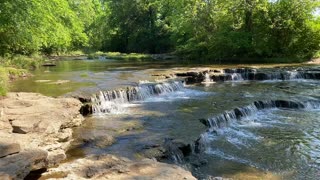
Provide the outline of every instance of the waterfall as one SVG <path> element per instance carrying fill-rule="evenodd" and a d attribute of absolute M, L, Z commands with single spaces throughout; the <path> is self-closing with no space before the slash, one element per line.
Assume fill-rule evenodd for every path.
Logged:
<path fill-rule="evenodd" d="M 243 78 L 241 73 L 232 73 L 231 76 L 231 80 L 234 81 L 242 81 L 245 79 Z"/>
<path fill-rule="evenodd" d="M 283 81 L 290 80 L 305 79 L 320 80 L 320 72 L 317 68 L 316 70 L 312 69 L 298 70 L 300 69 L 291 70 L 291 71 L 280 69 L 273 69 L 273 71 L 267 70 L 260 70 L 245 68 L 240 68 L 238 69 L 223 69 L 222 71 L 218 70 L 212 70 L 200 72 L 197 71 L 193 72 L 178 73 L 174 74 L 179 77 L 184 77 L 187 84 L 201 83 L 206 84 L 217 82 L 232 81 Z"/>
<path fill-rule="evenodd" d="M 204 77 L 205 75 L 203 82 L 201 83 L 206 84 L 210 84 L 215 82 L 211 79 L 211 78 L 209 73 L 205 73 Z"/>
<path fill-rule="evenodd" d="M 250 116 L 254 114 L 258 111 L 266 109 L 278 108 L 279 109 L 319 109 L 320 107 L 320 101 L 316 100 L 311 100 L 304 102 L 291 101 L 281 100 L 270 100 L 268 101 L 256 101 L 250 105 L 239 108 L 239 107 L 234 109 L 230 111 L 227 111 L 223 113 L 207 119 L 207 122 L 201 121 L 203 123 L 211 128 L 222 128 L 227 126 L 231 123 L 238 120 L 241 120 Z"/>
<path fill-rule="evenodd" d="M 207 73 L 205 74 L 205 78 L 204 82 L 208 83 L 212 82 L 212 81 L 209 74 Z"/>
<path fill-rule="evenodd" d="M 101 91 L 95 95 L 91 99 L 93 112 L 94 114 L 109 113 L 121 113 L 125 110 L 124 107 L 127 104 L 134 101 L 141 101 L 151 97 L 163 94 L 170 93 L 180 90 L 184 88 L 184 83 L 181 81 L 169 81 L 171 82 L 151 83 L 142 83 L 136 86 L 129 87 L 121 89 L 105 91 Z"/>
<path fill-rule="evenodd" d="M 269 80 L 267 81 L 280 80 L 284 81 L 287 80 L 308 79 L 320 79 L 320 72 L 318 71 L 299 71 L 295 70 L 289 71 L 277 70 L 272 72 L 268 72 L 260 71 L 258 72 L 254 69 L 225 69 L 222 74 L 212 74 L 210 78 L 211 78 L 212 81 L 238 81 L 249 80 L 260 81 L 264 81 Z M 206 76 L 206 81 L 208 81 Z"/>
<path fill-rule="evenodd" d="M 289 77 L 290 80 L 297 79 L 304 79 L 302 73 L 297 71 L 290 71 L 288 72 L 290 76 Z"/>
<path fill-rule="evenodd" d="M 265 101 L 256 101 L 249 105 L 240 108 L 240 107 L 234 109 L 212 117 L 207 119 L 202 119 L 199 121 L 208 127 L 208 130 L 200 135 L 199 139 L 195 141 L 193 146 L 195 148 L 194 152 L 199 153 L 204 152 L 208 146 L 210 142 L 211 136 L 216 135 L 218 129 L 224 128 L 229 126 L 233 123 L 243 120 L 255 114 L 259 111 L 266 109 L 286 109 L 307 110 L 320 109 L 320 100 L 310 100 L 302 102 L 298 101 L 274 100 L 269 100 Z"/>

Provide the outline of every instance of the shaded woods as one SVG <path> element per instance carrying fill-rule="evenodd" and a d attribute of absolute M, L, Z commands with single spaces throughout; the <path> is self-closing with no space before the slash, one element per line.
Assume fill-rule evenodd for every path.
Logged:
<path fill-rule="evenodd" d="M 27 55 L 36 54 L 44 54 L 48 55 L 65 53 L 76 50 L 82 50 L 86 52 L 105 51 L 152 53 L 163 53 L 174 52 L 179 55 L 192 59 L 203 59 L 212 60 L 234 58 L 290 58 L 309 59 L 319 54 L 320 44 L 320 33 L 319 0 L 186 0 L 44 0 L 22 0 L 18 1 L 2 0 L 0 4 L 0 55 L 17 54 Z"/>

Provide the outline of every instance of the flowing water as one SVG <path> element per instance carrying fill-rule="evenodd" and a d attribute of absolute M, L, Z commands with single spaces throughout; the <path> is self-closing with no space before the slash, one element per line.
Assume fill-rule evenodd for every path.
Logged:
<path fill-rule="evenodd" d="M 74 91 L 83 91 L 89 93 L 102 91 L 91 97 L 94 103 L 94 115 L 87 117 L 85 125 L 75 130 L 75 136 L 78 140 L 73 149 L 69 152 L 69 156 L 76 158 L 92 154 L 109 153 L 135 159 L 156 155 L 158 151 L 153 152 L 151 147 L 157 147 L 168 139 L 178 140 L 185 143 L 190 143 L 195 150 L 193 154 L 182 159 L 179 155 L 172 159 L 191 171 L 197 177 L 201 179 L 218 176 L 237 179 L 318 179 L 320 171 L 320 80 L 308 80 L 300 78 L 299 72 L 290 73 L 285 80 L 277 79 L 265 81 L 248 81 L 242 76 L 235 72 L 231 72 L 233 81 L 214 83 L 207 74 L 204 82 L 196 85 L 186 85 L 179 81 L 157 82 L 158 77 L 150 75 L 166 72 L 168 68 L 185 68 L 173 62 L 122 62 L 108 61 L 65 61 L 59 62 L 57 67 L 45 68 L 35 72 L 35 76 L 29 79 L 15 82 L 12 90 L 38 92 L 53 96 L 57 96 Z M 107 134 L 116 137 L 116 142 L 110 146 L 95 146 L 93 142 L 83 141 L 83 139 L 94 137 L 103 137 Z M 54 83 L 58 80 L 66 80 L 71 81 L 66 83 Z M 283 104 L 280 100 L 290 101 L 291 105 Z M 204 119 L 208 127 L 198 120 Z"/>

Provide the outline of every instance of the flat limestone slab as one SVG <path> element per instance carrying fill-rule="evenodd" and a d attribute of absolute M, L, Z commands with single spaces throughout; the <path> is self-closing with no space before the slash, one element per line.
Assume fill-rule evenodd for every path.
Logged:
<path fill-rule="evenodd" d="M 58 167 L 50 170 L 43 175 L 43 179 L 53 177 L 58 174 L 62 176 L 62 177 L 56 179 L 76 180 L 89 179 L 106 179 L 129 180 L 143 179 L 164 180 L 170 179 L 175 180 L 195 180 L 196 178 L 192 176 L 192 174 L 178 166 L 157 162 L 156 160 L 146 159 L 139 161 L 132 161 L 128 159 L 115 156 L 111 155 L 94 155 L 83 159 L 79 159 L 73 162 L 62 164 Z"/>
<path fill-rule="evenodd" d="M 27 175 L 28 175 L 31 170 L 37 170 L 42 168 L 46 166 L 46 161 L 48 153 L 46 151 L 42 150 L 29 150 L 16 154 L 7 156 L 4 158 L 0 158 L 0 179 L 5 179 L 9 177 L 9 179 L 22 179 Z"/>
<path fill-rule="evenodd" d="M 55 98 L 49 97 L 36 93 L 8 93 L 7 97 L 0 100 L 0 179 L 22 179 L 32 171 L 44 168 L 48 168 L 57 165 L 67 157 L 65 153 L 69 147 L 72 140 L 72 127 L 80 126 L 84 119 L 79 111 L 82 105 L 79 100 L 72 98 Z"/>
<path fill-rule="evenodd" d="M 20 151 L 20 144 L 16 143 L 11 143 L 0 141 L 0 158 L 5 157 L 5 156 L 17 153 L 21 152 Z"/>

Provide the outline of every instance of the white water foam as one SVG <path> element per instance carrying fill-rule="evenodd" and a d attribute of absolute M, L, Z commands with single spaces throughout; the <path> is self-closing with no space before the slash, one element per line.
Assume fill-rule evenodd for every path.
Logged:
<path fill-rule="evenodd" d="M 204 78 L 203 82 L 200 83 L 205 84 L 205 86 L 209 86 L 210 84 L 214 84 L 215 83 L 210 77 L 209 73 L 206 73 L 205 76 L 205 80 Z"/>
<path fill-rule="evenodd" d="M 244 81 L 244 77 L 243 79 L 242 74 L 238 73 L 232 73 L 231 75 L 232 81 Z"/>
<path fill-rule="evenodd" d="M 147 102 L 166 102 L 170 101 L 188 99 L 202 96 L 207 95 L 212 93 L 203 92 L 191 89 L 185 88 L 183 83 L 179 81 L 167 82 L 161 82 L 157 84 L 145 81 L 137 86 L 133 87 L 129 87 L 126 89 L 122 89 L 110 91 L 101 92 L 93 97 L 92 96 L 93 108 L 93 114 L 97 114 L 99 115 L 107 113 L 112 114 L 120 114 L 127 113 L 127 107 L 128 107 L 134 104 L 141 104 Z"/>

